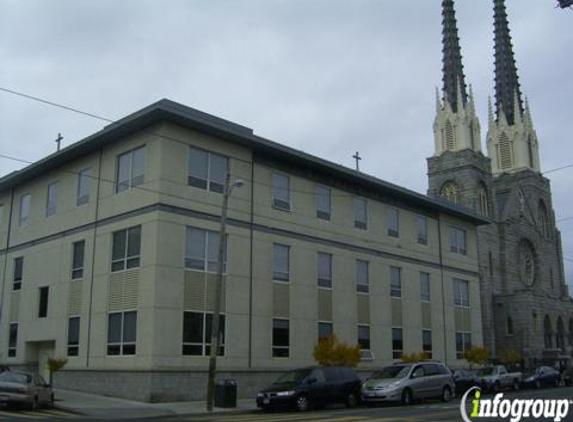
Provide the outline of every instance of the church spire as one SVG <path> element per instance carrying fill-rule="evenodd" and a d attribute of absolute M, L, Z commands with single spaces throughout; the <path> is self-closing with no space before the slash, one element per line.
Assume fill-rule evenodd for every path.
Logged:
<path fill-rule="evenodd" d="M 505 4 L 505 0 L 494 0 L 494 16 L 495 86 L 496 118 L 500 119 L 500 113 L 503 113 L 509 125 L 513 125 L 515 122 L 516 113 L 520 114 L 519 118 L 523 113 L 523 105 L 517 71 L 509 28 Z"/>
<path fill-rule="evenodd" d="M 461 51 L 459 41 L 458 32 L 453 0 L 442 0 L 442 5 L 443 31 L 443 86 L 444 100 L 447 100 L 454 113 L 458 111 L 458 100 L 465 106 L 467 102 L 467 94 L 463 69 Z"/>

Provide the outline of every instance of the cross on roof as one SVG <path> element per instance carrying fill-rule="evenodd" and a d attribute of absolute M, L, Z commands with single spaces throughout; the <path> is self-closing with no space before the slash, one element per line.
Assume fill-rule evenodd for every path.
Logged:
<path fill-rule="evenodd" d="M 355 159 L 356 163 L 356 171 L 358 172 L 360 171 L 359 166 L 359 161 L 363 159 L 359 156 L 359 152 L 357 150 L 356 153 L 351 157 Z"/>

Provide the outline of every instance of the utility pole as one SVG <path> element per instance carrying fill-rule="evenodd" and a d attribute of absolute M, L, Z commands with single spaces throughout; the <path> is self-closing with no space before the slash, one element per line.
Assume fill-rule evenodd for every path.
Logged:
<path fill-rule="evenodd" d="M 210 355 L 209 364 L 207 394 L 207 411 L 211 412 L 213 409 L 216 375 L 216 361 L 218 353 L 220 341 L 220 332 L 219 334 L 220 325 L 219 321 L 220 317 L 221 301 L 223 282 L 223 270 L 226 245 L 226 228 L 228 208 L 228 200 L 234 187 L 240 187 L 245 183 L 239 179 L 230 186 L 230 173 L 227 173 L 223 195 L 218 256 L 217 275 L 215 285 L 215 295 L 213 317 L 211 327 Z"/>

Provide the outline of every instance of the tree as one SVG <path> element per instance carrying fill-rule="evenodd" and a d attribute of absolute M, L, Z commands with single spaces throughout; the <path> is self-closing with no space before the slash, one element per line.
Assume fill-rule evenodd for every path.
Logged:
<path fill-rule="evenodd" d="M 67 359 L 64 358 L 62 359 L 55 358 L 49 357 L 47 362 L 49 371 L 49 384 L 52 385 L 53 381 L 53 372 L 57 372 L 63 368 L 67 363 Z"/>
<path fill-rule="evenodd" d="M 471 370 L 474 364 L 478 365 L 482 365 L 486 363 L 490 360 L 491 356 L 490 351 L 483 347 L 472 347 L 464 352 L 464 358 L 469 364 Z"/>
<path fill-rule="evenodd" d="M 518 364 L 522 361 L 522 356 L 520 352 L 514 349 L 504 349 L 499 353 L 498 358 L 499 362 L 503 364 L 508 366 L 512 366 Z"/>
<path fill-rule="evenodd" d="M 345 343 L 339 341 L 335 334 L 333 334 L 325 338 L 321 338 L 314 348 L 313 355 L 315 359 L 320 365 L 327 366 L 332 366 L 341 365 L 355 367 L 360 362 L 362 355 L 361 347 L 359 345 L 351 346 Z"/>
<path fill-rule="evenodd" d="M 408 363 L 412 363 L 427 359 L 429 359 L 429 355 L 428 352 L 423 351 L 419 353 L 403 353 L 401 359 L 402 362 Z"/>

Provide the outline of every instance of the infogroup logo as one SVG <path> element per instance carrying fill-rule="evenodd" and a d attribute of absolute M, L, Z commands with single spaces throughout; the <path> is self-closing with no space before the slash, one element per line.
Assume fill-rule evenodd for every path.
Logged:
<path fill-rule="evenodd" d="M 473 387 L 464 394 L 460 403 L 460 410 L 462 418 L 465 422 L 472 422 L 472 418 L 493 418 L 508 419 L 512 422 L 518 422 L 525 418 L 533 418 L 560 422 L 567 416 L 570 406 L 573 405 L 573 400 L 565 399 L 504 399 L 503 393 L 497 393 L 493 399 L 485 399 L 481 398 L 481 389 L 478 387 Z M 468 415 L 466 404 L 468 398 L 473 391 L 474 397 L 471 401 L 471 413 Z"/>

